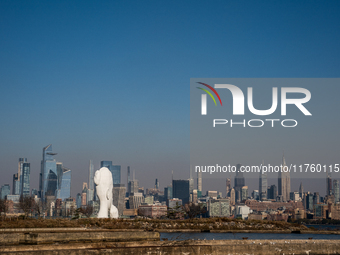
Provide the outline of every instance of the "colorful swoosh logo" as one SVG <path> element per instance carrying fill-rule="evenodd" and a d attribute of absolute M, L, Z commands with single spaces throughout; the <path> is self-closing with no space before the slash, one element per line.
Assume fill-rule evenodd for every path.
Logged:
<path fill-rule="evenodd" d="M 222 107 L 222 102 L 219 95 L 215 89 L 209 85 L 201 82 L 196 82 L 198 83 L 205 86 L 211 90 L 218 98 L 221 105 Z M 213 100 L 215 104 L 216 105 L 217 105 L 216 101 L 214 97 L 211 93 L 211 92 L 206 89 L 198 87 L 197 88 L 202 90 L 206 92 Z"/>

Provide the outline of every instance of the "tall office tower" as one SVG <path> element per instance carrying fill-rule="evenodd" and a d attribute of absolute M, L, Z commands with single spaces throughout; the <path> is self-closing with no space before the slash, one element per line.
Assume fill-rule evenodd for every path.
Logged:
<path fill-rule="evenodd" d="M 138 193 L 139 192 L 138 188 L 139 190 L 139 181 L 137 180 L 132 180 L 131 182 L 130 180 L 129 186 L 130 194 Z"/>
<path fill-rule="evenodd" d="M 309 194 L 311 193 L 307 194 L 306 199 L 306 208 L 304 209 L 312 211 L 314 208 L 314 198 L 313 194 Z"/>
<path fill-rule="evenodd" d="M 130 166 L 128 166 L 127 169 L 127 185 L 126 183 L 127 187 L 126 185 L 127 189 L 127 196 L 129 196 L 131 191 L 129 189 L 130 175 Z"/>
<path fill-rule="evenodd" d="M 303 198 L 304 190 L 302 182 L 301 181 L 299 189 L 299 193 L 301 200 Z"/>
<path fill-rule="evenodd" d="M 267 174 L 265 171 L 263 174 L 261 170 L 259 180 L 259 200 L 266 200 L 267 198 L 267 187 L 268 189 L 267 180 Z M 264 162 L 262 162 L 262 167 L 264 164 Z"/>
<path fill-rule="evenodd" d="M 5 185 L 1 186 L 0 193 L 1 194 L 0 197 L 2 199 L 6 199 L 6 196 L 9 195 L 10 195 L 10 185 L 8 184 L 3 184 Z"/>
<path fill-rule="evenodd" d="M 193 193 L 194 187 L 194 180 L 192 174 L 192 170 L 190 166 L 189 173 L 189 177 L 188 182 L 189 180 L 189 192 L 192 196 Z"/>
<path fill-rule="evenodd" d="M 27 163 L 27 159 L 26 158 L 26 162 L 22 164 L 21 178 L 20 179 L 21 186 L 20 191 L 21 189 L 21 195 L 25 196 L 29 196 L 30 194 L 30 163 Z"/>
<path fill-rule="evenodd" d="M 19 158 L 18 167 L 18 174 L 19 188 L 19 192 L 20 196 L 22 194 L 22 190 L 21 190 L 23 183 L 22 185 L 23 179 L 22 181 L 23 169 L 23 164 L 26 163 L 27 163 L 27 158 Z"/>
<path fill-rule="evenodd" d="M 144 202 L 144 198 L 142 193 L 136 192 L 138 193 L 134 193 L 130 195 L 129 199 L 129 203 L 130 209 L 138 209 L 139 206 Z"/>
<path fill-rule="evenodd" d="M 57 199 L 61 199 L 62 201 L 67 198 L 70 198 L 71 194 L 71 170 L 67 168 L 63 167 L 62 163 L 61 162 L 57 162 L 56 164 L 57 168 L 57 186 L 56 195 Z"/>
<path fill-rule="evenodd" d="M 234 186 L 235 192 L 235 199 L 238 204 L 241 200 L 241 190 L 244 185 L 245 187 L 245 177 L 244 179 L 243 174 L 240 170 L 241 166 L 242 166 L 241 164 L 237 164 L 236 169 L 236 175 L 234 179 L 235 188 Z"/>
<path fill-rule="evenodd" d="M 125 208 L 125 202 L 126 188 L 124 184 L 114 184 L 113 187 L 113 205 L 117 207 L 119 215 L 123 215 L 123 212 Z"/>
<path fill-rule="evenodd" d="M 289 200 L 290 196 L 290 175 L 288 167 L 287 167 L 284 155 L 283 153 L 282 164 L 282 171 L 279 171 L 278 176 L 278 195 L 282 196 L 282 201 L 285 202 Z"/>
<path fill-rule="evenodd" d="M 19 177 L 18 173 L 14 174 L 13 175 L 13 179 L 12 194 L 15 195 L 20 195 L 20 184 Z"/>
<path fill-rule="evenodd" d="M 120 184 L 121 182 L 121 166 L 119 165 L 112 165 L 112 161 L 101 161 L 101 167 L 106 167 L 111 171 L 113 180 L 113 184 Z"/>
<path fill-rule="evenodd" d="M 89 189 L 95 190 L 94 189 L 94 167 L 93 162 L 94 161 L 90 160 L 89 165 Z"/>
<path fill-rule="evenodd" d="M 94 199 L 95 190 L 94 189 L 94 166 L 92 160 L 90 160 L 89 165 L 89 179 L 88 181 L 89 185 L 87 193 L 87 204 L 89 204 L 89 201 L 93 201 Z"/>
<path fill-rule="evenodd" d="M 269 189 L 269 191 L 268 198 L 271 199 L 276 199 L 276 198 L 278 195 L 277 189 L 276 185 L 271 185 Z"/>
<path fill-rule="evenodd" d="M 339 202 L 339 191 L 340 193 L 339 186 L 339 180 L 333 180 L 333 191 L 334 195 L 335 203 L 338 202 Z"/>
<path fill-rule="evenodd" d="M 83 191 L 82 189 L 81 200 L 81 206 L 86 206 L 87 204 L 87 192 L 88 188 L 87 188 L 87 183 L 84 183 L 83 182 Z M 85 186 L 84 184 L 85 184 L 86 184 Z"/>
<path fill-rule="evenodd" d="M 189 203 L 190 195 L 190 188 L 189 181 L 187 180 L 173 180 L 172 184 L 173 192 L 173 198 L 178 198 L 182 200 L 182 204 L 184 205 L 188 203 Z"/>
<path fill-rule="evenodd" d="M 329 172 L 327 175 L 326 182 L 326 186 L 327 190 L 326 191 L 326 195 L 331 195 L 333 194 L 332 187 L 332 180 L 331 175 Z"/>
<path fill-rule="evenodd" d="M 52 144 L 49 145 L 43 148 L 43 158 L 41 162 L 40 184 L 39 185 L 40 192 L 40 196 L 43 202 L 45 202 L 45 197 L 48 196 L 54 196 L 56 195 L 57 185 L 57 166 L 56 161 L 53 156 L 57 155 L 57 153 L 53 153 L 52 150 Z"/>
<path fill-rule="evenodd" d="M 235 205 L 235 191 L 233 187 L 230 191 L 230 201 L 231 205 Z"/>
<path fill-rule="evenodd" d="M 202 194 L 202 172 L 199 170 L 197 173 L 197 188 L 198 198 L 200 198 Z"/>
<path fill-rule="evenodd" d="M 253 190 L 252 195 L 253 199 L 258 200 L 259 200 L 259 191 L 257 190 Z"/>
<path fill-rule="evenodd" d="M 81 208 L 82 201 L 82 197 L 80 193 L 78 193 L 76 197 L 76 206 L 77 208 Z"/>
<path fill-rule="evenodd" d="M 226 180 L 226 197 L 229 198 L 230 197 L 231 185 L 231 180 L 232 179 L 228 178 Z"/>
<path fill-rule="evenodd" d="M 155 180 L 155 189 L 159 189 L 159 182 L 157 178 Z"/>
<path fill-rule="evenodd" d="M 319 203 L 320 201 L 320 199 L 319 192 L 314 192 L 313 199 L 313 205 L 315 205 Z"/>
<path fill-rule="evenodd" d="M 248 186 L 243 186 L 241 190 L 241 201 L 247 200 L 248 198 Z"/>
<path fill-rule="evenodd" d="M 173 198 L 172 195 L 173 194 L 172 190 L 172 186 L 170 185 L 164 188 L 164 197 L 166 202 L 168 199 L 172 199 Z"/>

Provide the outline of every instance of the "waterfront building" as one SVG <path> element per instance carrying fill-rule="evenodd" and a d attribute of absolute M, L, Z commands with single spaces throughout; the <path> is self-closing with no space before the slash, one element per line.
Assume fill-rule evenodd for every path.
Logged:
<path fill-rule="evenodd" d="M 290 184 L 290 175 L 288 167 L 287 167 L 284 155 L 283 153 L 282 162 L 282 171 L 279 171 L 278 176 L 278 195 L 281 196 L 282 196 L 282 201 L 285 202 L 289 200 L 290 194 L 290 189 L 291 191 Z"/>
<path fill-rule="evenodd" d="M 123 212 L 125 208 L 125 202 L 126 188 L 124 184 L 114 184 L 113 187 L 113 205 L 117 207 L 119 215 L 123 215 Z"/>
<path fill-rule="evenodd" d="M 229 217 L 230 215 L 230 200 L 228 199 L 210 199 L 208 202 L 208 213 L 209 217 Z"/>
<path fill-rule="evenodd" d="M 112 161 L 101 161 L 101 167 L 106 167 L 110 170 L 111 174 L 112 172 L 113 184 L 120 184 L 121 182 L 121 166 L 119 165 L 112 165 Z"/>
<path fill-rule="evenodd" d="M 189 203 L 190 194 L 189 181 L 187 180 L 173 180 L 172 182 L 173 194 L 173 198 L 178 198 L 182 200 L 183 204 L 184 205 L 188 203 Z"/>

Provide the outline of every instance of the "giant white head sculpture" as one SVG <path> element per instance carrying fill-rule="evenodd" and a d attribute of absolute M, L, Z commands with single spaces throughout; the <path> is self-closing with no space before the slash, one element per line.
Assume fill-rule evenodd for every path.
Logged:
<path fill-rule="evenodd" d="M 118 218 L 118 211 L 116 207 L 112 204 L 112 198 L 113 182 L 112 175 L 108 168 L 104 167 L 102 167 L 102 168 L 96 171 L 95 174 L 94 178 L 94 182 L 97 186 L 96 187 L 97 194 L 99 198 L 100 202 L 100 209 L 97 217 L 100 218 L 108 218 L 108 210 L 110 210 L 110 217 L 113 218 Z"/>

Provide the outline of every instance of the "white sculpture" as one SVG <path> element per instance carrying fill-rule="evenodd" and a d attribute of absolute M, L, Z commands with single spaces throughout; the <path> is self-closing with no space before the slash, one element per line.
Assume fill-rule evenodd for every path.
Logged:
<path fill-rule="evenodd" d="M 104 167 L 101 168 L 95 172 L 94 181 L 94 182 L 97 186 L 96 187 L 97 194 L 99 198 L 100 202 L 100 209 L 97 217 L 100 218 L 108 218 L 108 210 L 110 210 L 110 217 L 113 218 L 117 219 L 119 214 L 118 213 L 118 209 L 112 204 L 112 200 L 113 180 L 112 175 L 108 168 Z"/>

